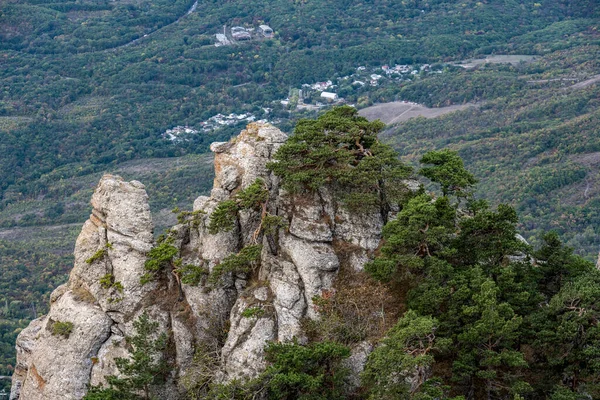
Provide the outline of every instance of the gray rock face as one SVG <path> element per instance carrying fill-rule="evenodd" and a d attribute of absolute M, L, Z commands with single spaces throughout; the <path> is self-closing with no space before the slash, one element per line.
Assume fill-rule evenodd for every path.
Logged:
<path fill-rule="evenodd" d="M 115 373 L 114 358 L 123 355 L 123 349 L 117 349 L 114 343 L 125 334 L 132 334 L 131 319 L 144 303 L 149 301 L 149 294 L 155 289 L 155 285 L 140 286 L 140 277 L 144 273 L 145 253 L 151 249 L 153 242 L 153 227 L 146 193 L 142 184 L 138 182 L 127 183 L 117 176 L 105 175 L 101 180 L 92 199 L 93 210 L 90 219 L 86 221 L 76 242 L 74 267 L 67 283 L 58 287 L 51 295 L 51 307 L 48 315 L 31 323 L 19 336 L 17 343 L 19 373 L 13 376 L 13 392 L 10 398 L 31 400 L 44 399 L 80 399 L 85 395 L 89 382 L 101 382 L 104 376 Z M 54 323 L 72 323 L 72 330 L 67 338 L 53 332 Z M 120 289 L 115 286 L 107 288 L 101 285 L 100 280 L 107 275 L 112 276 L 113 281 L 122 284 Z"/>
<path fill-rule="evenodd" d="M 22 381 L 18 399 L 80 399 L 85 395 L 93 363 L 92 358 L 96 357 L 101 346 L 108 338 L 113 321 L 97 306 L 76 300 L 72 292 L 67 292 L 56 301 L 47 316 L 38 324 L 26 329 L 31 331 L 19 336 L 26 338 L 36 331 L 26 365 L 27 373 Z M 67 337 L 57 334 L 53 331 L 56 323 L 72 323 L 72 330 Z M 20 340 L 21 346 L 24 340 Z"/>
<path fill-rule="evenodd" d="M 183 263 L 199 266 L 211 271 L 226 257 L 251 244 L 263 244 L 263 250 L 255 269 L 247 274 L 226 275 L 217 286 L 183 284 L 179 296 L 178 284 L 172 271 L 166 270 L 158 281 L 142 286 L 140 282 L 148 252 L 154 244 L 152 220 L 143 184 L 135 181 L 127 183 L 117 176 L 104 175 L 92 198 L 93 211 L 77 239 L 74 265 L 68 283 L 56 289 L 51 298 L 51 310 L 48 316 L 34 321 L 20 334 L 17 343 L 18 357 L 11 400 L 79 399 L 84 395 L 86 386 L 105 382 L 106 376 L 119 374 L 114 359 L 128 356 L 126 338 L 134 334 L 133 322 L 145 311 L 160 325 L 159 331 L 170 334 L 173 345 L 169 357 L 174 363 L 169 385 L 162 389 L 162 398 L 177 399 L 178 395 L 173 382 L 189 381 L 186 371 L 193 368 L 196 351 L 203 348 L 220 348 L 221 370 L 214 373 L 223 381 L 257 376 L 265 367 L 264 351 L 267 341 L 307 341 L 301 323 L 304 318 L 319 319 L 312 300 L 332 288 L 339 270 L 344 265 L 359 271 L 379 245 L 383 218 L 377 213 L 357 214 L 346 211 L 325 187 L 312 195 L 292 196 L 279 188 L 279 181 L 265 166 L 288 137 L 277 129 L 267 124 L 250 124 L 238 137 L 226 142 L 212 144 L 211 149 L 215 154 L 215 180 L 211 195 L 197 198 L 192 209 L 199 212 L 191 222 L 174 227 L 171 234 Z M 251 210 L 240 212 L 233 230 L 210 235 L 207 228 L 211 214 L 221 201 L 230 199 L 258 179 L 262 179 L 270 194 L 265 208 L 270 214 L 280 216 L 288 226 L 266 236 L 261 230 L 261 212 Z M 51 326 L 54 321 L 73 322 L 73 330 L 68 339 L 51 334 Z M 369 351 L 366 345 L 354 351 L 350 362 L 353 370 L 359 371 Z M 122 286 L 101 284 L 100 280 L 108 276 Z"/>
<path fill-rule="evenodd" d="M 231 313 L 231 327 L 226 341 L 222 350 L 222 358 L 225 371 L 228 375 L 228 379 L 246 379 L 256 377 L 260 371 L 265 368 L 264 349 L 266 342 L 276 339 L 276 323 L 273 316 L 264 311 L 256 311 L 255 315 L 244 315 L 244 310 L 265 310 L 258 305 L 254 305 L 241 296 L 236 302 Z"/>
<path fill-rule="evenodd" d="M 148 201 L 148 197 L 142 184 L 135 181 L 128 183 L 116 176 L 105 175 L 101 180 L 92 198 L 93 210 L 89 220 L 85 224 L 77 240 L 75 250 L 75 262 L 68 284 L 71 290 L 88 292 L 101 306 L 107 312 L 112 312 L 111 317 L 121 323 L 129 319 L 139 306 L 156 287 L 151 284 L 141 286 L 140 277 L 145 273 L 144 266 L 146 254 L 153 247 L 153 226 Z M 115 286 L 107 288 L 102 286 L 99 280 L 108 275 L 115 281 L 120 283 L 122 290 Z M 101 253 L 102 255 L 92 262 L 91 258 Z"/>
<path fill-rule="evenodd" d="M 369 356 L 373 350 L 373 345 L 367 341 L 365 341 L 358 344 L 352 348 L 350 357 L 345 360 L 343 365 L 350 371 L 347 381 L 347 384 L 352 390 L 360 386 L 360 375 L 363 371 Z"/>

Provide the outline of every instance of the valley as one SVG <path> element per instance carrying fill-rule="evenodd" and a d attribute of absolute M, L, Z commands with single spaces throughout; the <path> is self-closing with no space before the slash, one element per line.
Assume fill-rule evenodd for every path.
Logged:
<path fill-rule="evenodd" d="M 212 188 L 213 172 L 209 143 L 228 140 L 243 127 L 235 124 L 204 132 L 201 124 L 218 115 L 250 115 L 275 122 L 284 132 L 291 133 L 297 121 L 330 108 L 320 93 L 330 90 L 370 119 L 380 119 L 389 125 L 380 138 L 396 148 L 404 161 L 412 165 L 428 150 L 448 148 L 456 150 L 480 182 L 476 195 L 495 205 L 506 202 L 519 210 L 519 231 L 532 245 L 540 245 L 542 232 L 552 228 L 580 256 L 594 261 L 600 245 L 600 163 L 600 103 L 600 30 L 596 2 L 524 1 L 410 1 L 350 2 L 345 0 L 304 2 L 239 0 L 231 2 L 176 0 L 124 2 L 14 0 L 0 4 L 0 167 L 4 172 L 0 177 L 0 305 L 1 343 L 0 374 L 9 374 L 14 365 L 13 339 L 32 317 L 47 310 L 49 291 L 67 279 L 74 239 L 90 211 L 89 198 L 104 171 L 141 181 L 147 188 L 158 235 L 176 220 L 171 209 L 189 210 L 194 199 Z M 226 26 L 255 27 L 265 23 L 274 29 L 274 38 L 215 47 L 215 35 Z M 180 141 L 165 139 L 164 132 L 180 125 L 200 132 Z M 299 105 L 299 89 L 329 81 L 337 87 L 316 90 Z M 385 72 L 397 65 L 408 70 L 393 77 Z M 371 84 L 372 74 L 384 77 Z M 429 64 L 431 73 L 420 68 Z"/>

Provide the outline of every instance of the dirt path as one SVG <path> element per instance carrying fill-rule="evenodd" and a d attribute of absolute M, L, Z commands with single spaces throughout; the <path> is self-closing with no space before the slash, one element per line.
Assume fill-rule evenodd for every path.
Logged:
<path fill-rule="evenodd" d="M 456 105 L 438 108 L 430 108 L 416 103 L 400 101 L 397 102 L 383 103 L 359 110 L 359 115 L 363 116 L 370 120 L 380 119 L 383 122 L 389 125 L 405 121 L 409 119 L 421 116 L 427 118 L 434 118 L 452 112 L 476 106 L 470 103 L 462 105 Z"/>
<path fill-rule="evenodd" d="M 195 11 L 198 5 L 198 0 L 196 0 L 192 6 L 186 12 L 186 13 L 182 15 L 173 22 L 169 24 L 163 26 L 157 29 L 129 42 L 119 46 L 103 50 L 101 50 L 105 52 L 118 50 L 122 48 L 128 47 L 135 44 L 144 39 L 146 39 L 152 35 L 166 28 L 175 24 L 179 23 L 181 19 Z"/>
<path fill-rule="evenodd" d="M 568 89 L 582 89 L 600 81 L 600 74 L 598 74 L 589 79 L 575 84 L 570 86 Z"/>

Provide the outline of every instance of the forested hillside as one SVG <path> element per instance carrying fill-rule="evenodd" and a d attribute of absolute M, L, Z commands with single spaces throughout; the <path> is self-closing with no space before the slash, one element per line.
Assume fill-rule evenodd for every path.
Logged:
<path fill-rule="evenodd" d="M 182 142 L 163 139 L 164 130 L 180 125 L 195 127 L 215 114 L 248 113 L 277 122 L 282 129 L 290 131 L 297 119 L 315 112 L 292 110 L 280 104 L 292 88 L 330 79 L 338 83 L 337 90 L 348 102 L 362 107 L 377 102 L 404 100 L 435 106 L 475 102 L 479 107 L 431 120 L 417 119 L 389 129 L 386 137 L 406 160 L 416 162 L 425 151 L 449 146 L 457 150 L 480 181 L 477 194 L 496 204 L 502 201 L 515 205 L 521 216 L 520 231 L 533 243 L 541 243 L 541 230 L 554 227 L 579 254 L 593 259 L 598 247 L 598 196 L 599 192 L 598 83 L 567 89 L 600 74 L 598 10 L 595 0 L 407 1 L 228 1 L 173 1 L 11 0 L 0 3 L 0 169 L 0 234 L 0 267 L 9 269 L 16 262 L 27 276 L 0 287 L 3 315 L 1 375 L 10 373 L 12 343 L 21 319 L 33 317 L 31 302 L 41 311 L 49 288 L 62 279 L 71 261 L 68 255 L 75 229 L 70 224 L 82 223 L 90 211 L 86 201 L 102 171 L 113 171 L 148 185 L 154 209 L 163 218 L 172 207 L 187 205 L 210 186 L 211 175 L 204 159 L 194 155 L 207 153 L 210 142 L 228 139 L 243 124 L 191 136 Z M 335 79 L 353 75 L 361 65 L 371 74 L 386 64 L 427 65 L 442 73 L 422 73 L 376 85 L 356 86 Z M 256 27 L 265 22 L 275 30 L 275 37 L 215 48 L 215 34 L 234 25 Z M 458 65 L 463 60 L 493 54 L 534 55 L 535 61 L 510 66 L 485 64 L 468 70 Z M 47 288 L 29 275 L 45 268 L 57 277 Z M 19 227 L 31 227 L 41 233 L 22 244 Z"/>
<path fill-rule="evenodd" d="M 600 46 L 588 45 L 572 49 L 556 51 L 531 64 L 511 67 L 482 66 L 472 71 L 462 71 L 436 79 L 424 80 L 404 87 L 401 94 L 404 98 L 432 105 L 479 100 L 479 106 L 433 119 L 413 119 L 388 129 L 385 135 L 408 161 L 415 162 L 425 151 L 449 147 L 458 151 L 481 182 L 477 194 L 495 203 L 504 202 L 514 205 L 521 216 L 520 232 L 532 243 L 539 244 L 543 231 L 554 230 L 579 254 L 593 260 L 598 252 L 600 228 L 600 217 L 597 211 L 600 192 L 599 168 L 600 164 L 600 88 L 598 84 L 600 68 Z M 432 96 L 424 96 L 423 92 L 431 92 Z M 503 79 L 494 80 L 499 74 Z M 494 93 L 486 96 L 483 92 Z"/>

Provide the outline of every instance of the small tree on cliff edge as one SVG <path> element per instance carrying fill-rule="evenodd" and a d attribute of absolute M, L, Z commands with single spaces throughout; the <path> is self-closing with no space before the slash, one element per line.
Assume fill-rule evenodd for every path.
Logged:
<path fill-rule="evenodd" d="M 131 337 L 127 337 L 127 341 L 131 346 L 130 358 L 119 358 L 115 360 L 121 376 L 108 376 L 106 379 L 108 383 L 108 389 L 101 386 L 91 387 L 83 400 L 137 400 L 141 399 L 148 400 L 153 399 L 150 393 L 150 385 L 161 383 L 168 369 L 167 363 L 163 360 L 163 352 L 166 346 L 167 340 L 166 334 L 161 333 L 156 340 L 151 340 L 158 327 L 158 323 L 150 321 L 148 314 L 144 312 L 134 324 L 136 334 Z"/>
<path fill-rule="evenodd" d="M 455 195 L 458 199 L 470 196 L 472 188 L 477 182 L 475 178 L 470 172 L 465 169 L 462 158 L 456 152 L 448 149 L 444 149 L 439 151 L 431 151 L 426 153 L 419 161 L 423 164 L 430 164 L 421 169 L 418 173 L 434 182 L 440 184 L 443 196 Z"/>
<path fill-rule="evenodd" d="M 379 120 L 371 122 L 357 114 L 357 110 L 348 106 L 333 108 L 315 120 L 300 120 L 296 126 L 294 133 L 278 151 L 274 156 L 274 162 L 268 164 L 268 168 L 282 178 L 283 187 L 291 193 L 315 191 L 325 185 L 332 187 L 348 208 L 357 209 L 384 207 L 400 200 L 405 192 L 402 181 L 411 175 L 412 169 L 400 163 L 396 152 L 390 147 L 378 141 L 377 134 L 385 125 Z"/>

